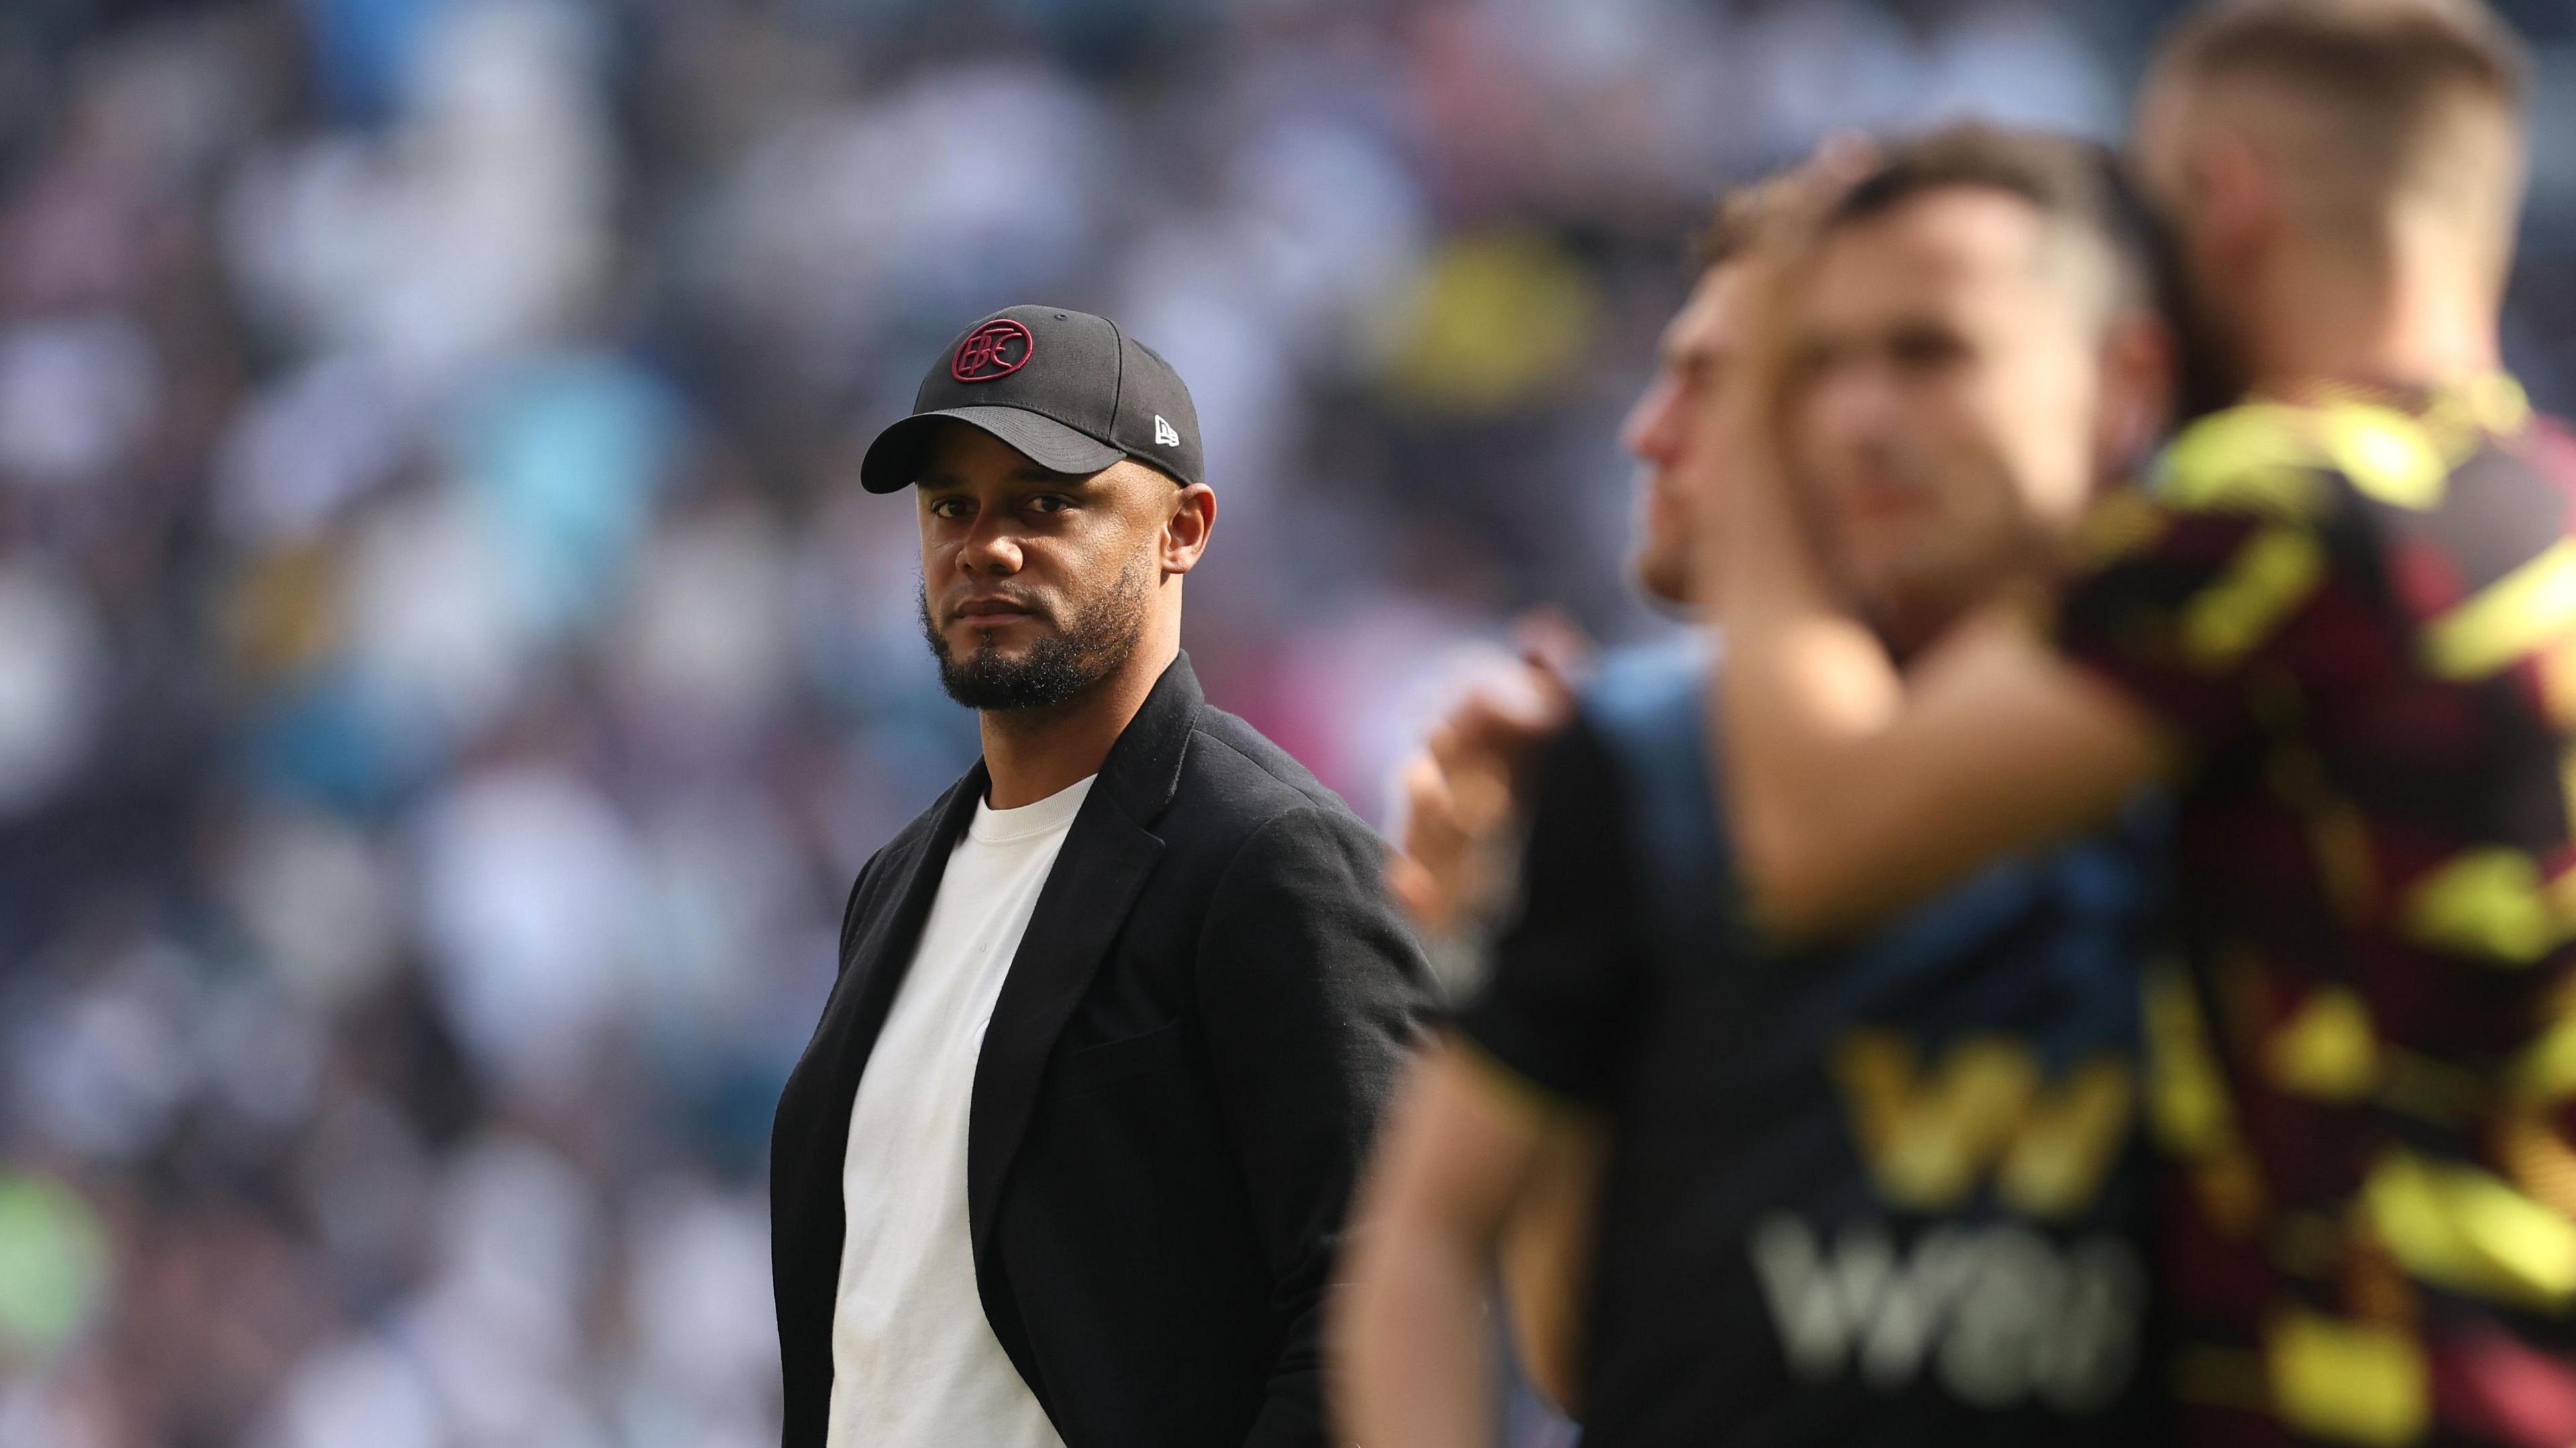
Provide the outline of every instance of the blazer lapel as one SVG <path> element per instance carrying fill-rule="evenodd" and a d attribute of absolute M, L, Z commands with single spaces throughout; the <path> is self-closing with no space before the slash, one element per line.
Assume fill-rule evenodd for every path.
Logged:
<path fill-rule="evenodd" d="M 988 775 L 980 762 L 934 806 L 932 826 L 907 845 L 890 845 L 875 863 L 887 882 L 870 893 L 893 906 L 844 922 L 840 971 L 815 1035 L 782 1092 L 772 1157 L 773 1260 L 789 1442 L 821 1443 L 832 1370 L 829 1343 L 845 1229 L 842 1175 L 857 1083 L 882 1027 L 935 897 L 949 854 L 986 790 Z"/>
<path fill-rule="evenodd" d="M 1022 1141 L 1053 1044 L 1076 1009 L 1164 848 L 1149 828 L 1170 801 L 1203 698 L 1185 653 L 1170 665 L 1102 765 L 1099 779 L 1070 828 L 1037 903 L 985 1032 L 970 1106 L 967 1202 L 979 1279 L 992 1280 L 983 1268 L 1003 1182 Z"/>
<path fill-rule="evenodd" d="M 904 976 L 945 872 L 945 864 L 987 791 L 989 777 L 981 760 L 938 801 L 936 821 L 908 860 L 886 862 L 890 871 L 898 871 L 894 909 L 858 925 L 853 939 L 843 941 L 844 965 L 826 1010 L 816 1045 L 819 1059 L 832 1063 L 835 1094 L 852 1093 Z"/>
<path fill-rule="evenodd" d="M 842 966 L 813 1040 L 791 1082 L 792 1109 L 805 1124 L 792 1148 L 781 1141 L 778 1165 L 795 1169 L 799 1181 L 779 1183 L 779 1201 L 795 1204 L 802 1241 L 837 1264 L 844 1226 L 840 1177 L 857 1083 L 891 1006 L 935 897 L 950 853 L 987 789 L 988 774 L 980 761 L 936 804 L 934 826 L 917 840 L 907 855 L 889 855 L 878 862 L 892 881 L 893 908 L 849 923 L 853 932 L 842 940 Z"/>

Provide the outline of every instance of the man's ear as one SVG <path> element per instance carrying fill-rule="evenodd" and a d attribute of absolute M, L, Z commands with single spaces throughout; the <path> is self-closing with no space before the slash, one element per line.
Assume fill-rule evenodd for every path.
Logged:
<path fill-rule="evenodd" d="M 1215 524 L 1218 508 L 1213 490 L 1204 484 L 1187 484 L 1174 491 L 1161 539 L 1160 564 L 1166 576 L 1190 573 L 1204 553 Z"/>
<path fill-rule="evenodd" d="M 2200 263 L 2232 269 L 2246 267 L 2270 243 L 2281 225 L 2287 205 L 2286 178 L 2278 174 L 2277 163 L 2243 135 L 2212 128 L 2199 137 L 2185 161 L 2201 218 L 2200 230 L 2212 255 L 2194 259 Z"/>
<path fill-rule="evenodd" d="M 2179 344 L 2173 325 L 2148 309 L 2127 310 L 2112 319 L 2102 341 L 2103 402 L 2096 431 L 2098 482 L 2114 486 L 2139 466 L 2171 429 L 2178 390 Z"/>

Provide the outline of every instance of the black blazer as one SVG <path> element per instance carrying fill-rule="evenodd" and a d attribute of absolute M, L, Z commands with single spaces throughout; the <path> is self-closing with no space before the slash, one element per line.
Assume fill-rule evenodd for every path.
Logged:
<path fill-rule="evenodd" d="M 1111 752 L 1056 858 L 986 1030 L 970 1107 L 967 1192 L 979 1296 L 998 1338 L 1070 1448 L 1317 1448 L 1325 1442 L 1318 1340 L 1322 1302 L 1354 1178 L 1427 996 L 1422 955 L 1382 891 L 1383 843 L 1307 770 L 1240 720 L 1206 705 L 1185 654 L 1169 667 Z M 773 1266 L 785 1388 L 785 1448 L 822 1448 L 832 1372 L 830 1337 L 843 1239 L 842 1167 L 856 1084 L 920 934 L 951 850 L 988 785 L 981 762 L 862 868 L 842 924 L 840 978 L 777 1109 L 772 1156 Z"/>

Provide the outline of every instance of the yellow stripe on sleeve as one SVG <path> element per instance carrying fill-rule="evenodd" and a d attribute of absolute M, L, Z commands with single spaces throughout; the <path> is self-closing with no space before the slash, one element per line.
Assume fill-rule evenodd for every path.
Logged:
<path fill-rule="evenodd" d="M 2562 538 L 2543 552 L 2424 626 L 2419 647 L 2427 666 L 2443 678 L 2468 681 L 2489 676 L 2576 629 L 2576 541 Z"/>
<path fill-rule="evenodd" d="M 2181 620 L 2183 650 L 2192 663 L 2213 671 L 2229 667 L 2269 637 L 2324 579 L 2326 568 L 2322 547 L 2309 530 L 2289 525 L 2267 525 L 2251 535 L 2221 576 L 2186 603 Z"/>
<path fill-rule="evenodd" d="M 2265 1325 L 2264 1362 L 2273 1406 L 2281 1418 L 2299 1432 L 2323 1440 L 2390 1448 L 2417 1439 L 2431 1423 L 2431 1381 L 2423 1351 L 2410 1334 L 2396 1327 L 2343 1320 L 2298 1309 L 2285 1309 Z"/>
<path fill-rule="evenodd" d="M 2305 409 L 2274 403 L 2252 403 L 2212 415 L 2190 426 L 2167 447 L 2153 478 L 2156 494 L 2177 506 L 2193 508 L 2233 508 L 2291 518 L 2313 517 L 2329 495 L 2316 470 L 2329 462 Z"/>
<path fill-rule="evenodd" d="M 2344 987 L 2328 987 L 2315 991 L 2294 1015 L 2275 1030 L 2263 1046 L 2263 1062 L 2268 1079 L 2285 1091 L 2313 1099 L 2349 1102 L 2368 1098 L 2380 1077 L 2376 1033 L 2361 996 Z"/>
<path fill-rule="evenodd" d="M 2316 424 L 2333 465 L 2365 495 L 2386 503 L 2420 511 L 2438 506 L 2445 496 L 2451 464 L 2426 428 L 2412 417 L 2390 408 L 2359 404 L 2341 404 L 2323 409 Z"/>
<path fill-rule="evenodd" d="M 2404 1151 L 2390 1151 L 2372 1168 L 2361 1194 L 2373 1228 L 2409 1276 L 2496 1301 L 2541 1310 L 2557 1311 L 2576 1298 L 2576 1222 L 2528 1197 L 2503 1180 L 2475 1167 L 2428 1160 Z"/>

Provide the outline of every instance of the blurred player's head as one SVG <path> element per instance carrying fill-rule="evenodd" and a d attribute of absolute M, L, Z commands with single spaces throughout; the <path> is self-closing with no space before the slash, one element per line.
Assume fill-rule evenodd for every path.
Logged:
<path fill-rule="evenodd" d="M 1127 666 L 1150 640 L 1155 659 L 1177 648 L 1183 576 L 1198 564 L 1217 511 L 1204 482 L 1194 409 L 1184 384 L 1163 359 L 1100 317 L 1040 305 L 997 312 L 968 329 L 928 371 L 909 416 L 882 431 L 861 463 L 862 484 L 876 493 L 914 488 L 922 547 L 921 621 L 947 691 L 959 702 L 983 711 L 1043 710 L 1075 701 Z"/>
<path fill-rule="evenodd" d="M 1740 265 L 1783 206 L 1782 182 L 1741 187 L 1725 196 L 1696 243 L 1697 281 L 1683 306 L 1666 325 L 1659 342 L 1656 374 L 1623 423 L 1621 443 L 1642 465 L 1638 483 L 1638 519 L 1632 568 L 1637 583 L 1650 598 L 1681 607 L 1691 602 L 1695 519 L 1676 471 L 1702 431 L 1724 425 L 1719 388 L 1745 345 L 1748 269 Z M 1722 466 L 1727 450 L 1717 446 L 1707 451 Z"/>
<path fill-rule="evenodd" d="M 2193 313 L 2230 394 L 2266 378 L 2402 367 L 2410 360 L 2451 371 L 2489 368 L 2526 172 L 2521 110 L 2526 65 L 2517 39 L 2481 0 L 2225 0 L 2192 12 L 2162 46 L 2142 95 L 2135 140 L 2140 178 L 2178 235 Z M 2397 343 L 2383 359 L 2366 339 Z"/>
<path fill-rule="evenodd" d="M 1961 125 L 1898 144 L 1824 212 L 1791 314 L 1791 448 L 1826 554 L 1858 601 L 1900 648 L 1920 643 L 2002 585 L 2044 569 L 2098 487 L 2155 441 L 2170 411 L 2172 338 L 2158 307 L 2155 258 L 2141 212 L 2129 202 L 2108 152 L 2065 137 Z"/>

